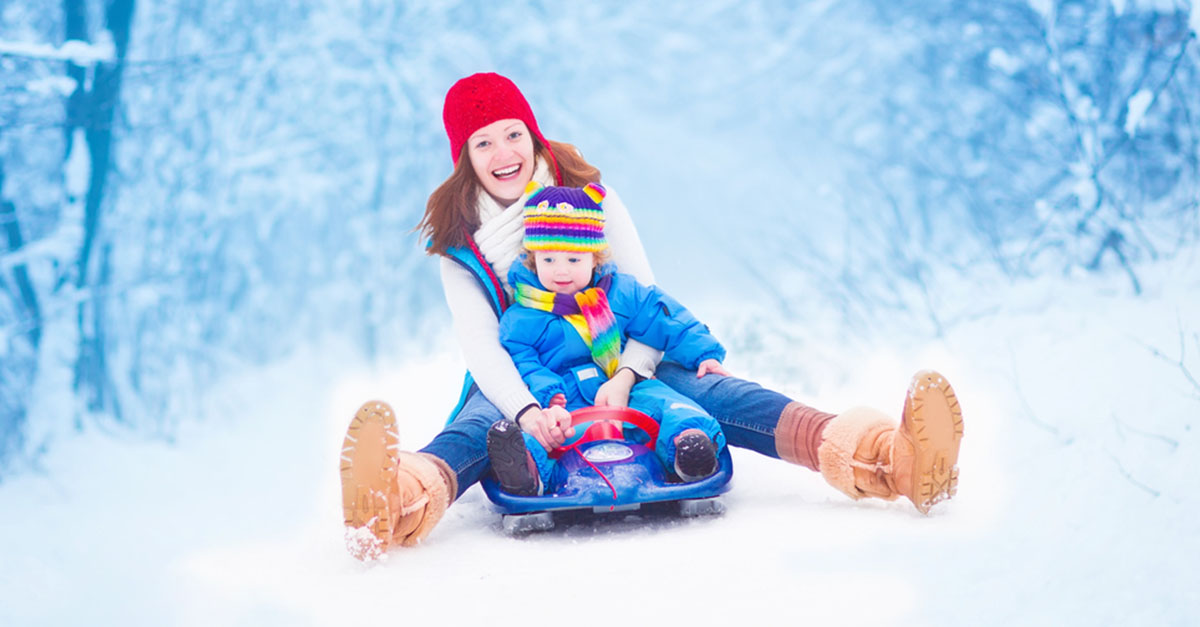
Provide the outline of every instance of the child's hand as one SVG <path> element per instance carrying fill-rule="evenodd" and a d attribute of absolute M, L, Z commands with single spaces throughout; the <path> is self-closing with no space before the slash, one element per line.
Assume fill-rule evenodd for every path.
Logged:
<path fill-rule="evenodd" d="M 571 415 L 561 406 L 553 405 L 549 408 L 538 410 L 532 409 L 522 414 L 518 422 L 523 431 L 531 435 L 548 451 L 560 446 L 569 438 L 575 436 L 575 429 L 571 425 Z"/>
<path fill-rule="evenodd" d="M 617 371 L 611 379 L 600 386 L 595 396 L 594 406 L 627 407 L 630 391 L 636 380 L 634 372 L 626 367 Z"/>
<path fill-rule="evenodd" d="M 565 408 L 566 404 L 566 399 L 564 393 L 560 393 L 555 395 L 550 399 L 549 404 L 551 406 L 556 406 Z"/>
<path fill-rule="evenodd" d="M 700 378 L 709 373 L 722 375 L 725 376 L 733 376 L 725 369 L 724 369 L 720 362 L 714 359 L 706 359 L 700 363 L 697 372 L 697 378 Z"/>

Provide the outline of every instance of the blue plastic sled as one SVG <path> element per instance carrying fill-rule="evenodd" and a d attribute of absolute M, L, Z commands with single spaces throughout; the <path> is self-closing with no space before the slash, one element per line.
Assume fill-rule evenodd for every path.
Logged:
<path fill-rule="evenodd" d="M 572 425 L 592 424 L 573 444 L 551 451 L 550 456 L 558 459 L 560 468 L 541 496 L 518 496 L 502 491 L 497 481 L 489 475 L 481 481 L 484 492 L 503 516 L 503 528 L 508 533 L 513 534 L 554 528 L 554 513 L 577 512 L 605 513 L 634 511 L 650 503 L 678 503 L 679 514 L 686 517 L 721 514 L 725 507 L 718 496 L 729 490 L 732 476 L 732 463 L 727 447 L 720 453 L 718 470 L 711 476 L 697 482 L 681 483 L 664 468 L 653 450 L 659 425 L 644 413 L 628 408 L 590 407 L 572 412 Z M 617 422 L 641 428 L 649 436 L 646 444 L 625 439 Z"/>

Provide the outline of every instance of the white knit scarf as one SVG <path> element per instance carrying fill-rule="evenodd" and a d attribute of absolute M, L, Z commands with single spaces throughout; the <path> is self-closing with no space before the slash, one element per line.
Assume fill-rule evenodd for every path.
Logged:
<path fill-rule="evenodd" d="M 502 206 L 488 193 L 481 191 L 476 202 L 481 225 L 474 233 L 474 239 L 484 257 L 493 268 L 511 298 L 512 291 L 508 283 L 508 272 L 521 251 L 524 234 L 523 209 L 526 198 L 524 194 L 508 207 Z M 535 163 L 533 180 L 548 186 L 555 184 L 553 176 L 544 161 L 538 157 Z"/>

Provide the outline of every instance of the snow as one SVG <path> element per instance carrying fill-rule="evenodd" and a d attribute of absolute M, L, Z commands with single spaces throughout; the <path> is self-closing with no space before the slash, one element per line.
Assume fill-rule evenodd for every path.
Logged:
<path fill-rule="evenodd" d="M 71 151 L 67 157 L 64 169 L 65 181 L 65 188 L 68 193 L 76 198 L 81 199 L 87 192 L 91 175 L 91 164 L 88 149 L 88 143 L 85 130 L 81 128 L 74 131 Z"/>
<path fill-rule="evenodd" d="M 202 399 L 203 423 L 184 423 L 174 445 L 91 432 L 52 448 L 40 471 L 0 483 L 0 625 L 111 624 L 144 625 L 281 624 L 314 625 L 430 621 L 459 624 L 518 612 L 525 601 L 544 613 L 594 625 L 626 604 L 653 621 L 774 621 L 795 615 L 817 624 L 1186 624 L 1200 609 L 1200 598 L 1188 574 L 1200 544 L 1193 527 L 1198 508 L 1193 462 L 1200 454 L 1194 423 L 1200 411 L 1200 390 L 1183 372 L 1200 373 L 1200 275 L 1194 255 L 1141 269 L 1147 295 L 1137 300 L 1097 279 L 1050 278 L 982 291 L 964 284 L 956 296 L 1006 304 L 990 314 L 953 327 L 941 341 L 902 335 L 869 345 L 805 346 L 777 371 L 814 370 L 813 355 L 835 355 L 806 386 L 768 380 L 756 354 L 732 355 L 728 367 L 828 410 L 861 403 L 897 411 L 912 372 L 932 365 L 954 384 L 966 417 L 959 496 L 924 517 L 902 502 L 852 501 L 829 489 L 815 473 L 735 449 L 735 482 L 724 517 L 698 520 L 630 519 L 582 524 L 522 539 L 508 538 L 477 486 L 456 503 L 422 547 L 396 550 L 376 565 L 362 565 L 344 553 L 336 467 L 342 433 L 357 404 L 378 397 L 400 408 L 402 444 L 415 449 L 435 434 L 456 396 L 461 361 L 449 337 L 426 354 L 405 354 L 376 369 L 366 369 L 337 344 L 320 342 L 252 375 L 225 382 Z"/>
<path fill-rule="evenodd" d="M 1074 182 L 1073 190 L 1081 207 L 1091 207 L 1095 205 L 1098 195 L 1098 191 L 1093 179 L 1081 177 Z"/>
<path fill-rule="evenodd" d="M 1055 14 L 1055 3 L 1051 0 L 1029 0 L 1028 4 L 1033 10 L 1039 14 L 1048 22 L 1052 22 Z"/>
<path fill-rule="evenodd" d="M 62 212 L 65 219 L 47 236 L 0 257 L 0 270 L 5 271 L 22 264 L 28 264 L 32 261 L 45 258 L 69 258 L 78 247 L 83 238 L 84 230 L 80 218 L 83 214 L 83 206 L 91 174 L 91 161 L 88 150 L 88 144 L 85 129 L 79 128 L 74 131 L 71 151 L 66 157 L 63 168 L 64 188 L 71 195 Z"/>
<path fill-rule="evenodd" d="M 70 61 L 82 67 L 88 67 L 97 63 L 114 61 L 115 49 L 108 32 L 104 31 L 96 44 L 75 40 L 66 41 L 60 47 L 47 44 L 0 40 L 0 54 L 43 59 Z"/>
<path fill-rule="evenodd" d="M 1022 65 L 1021 60 L 1009 54 L 1001 48 L 996 47 L 989 52 L 988 59 L 989 65 L 1010 76 L 1014 74 L 1021 69 Z"/>
<path fill-rule="evenodd" d="M 630 607 L 655 622 L 777 621 L 785 615 L 820 624 L 1175 624 L 1193 621 L 1200 607 L 1184 558 L 1196 554 L 1195 416 L 1200 412 L 1200 264 L 1191 236 L 1195 178 L 1175 167 L 1190 158 L 1176 100 L 1157 100 L 1154 131 L 1128 143 L 1110 140 L 1145 128 L 1148 97 L 1134 93 L 1121 127 L 1107 93 L 1129 94 L 1144 84 L 1181 94 L 1194 87 L 1193 56 L 1168 85 L 1163 63 L 1124 73 L 1110 59 L 1142 59 L 1155 41 L 1136 37 L 1110 52 L 1090 45 L 1088 21 L 1040 0 L 1030 2 L 1053 28 L 1002 22 L 1011 7 L 968 14 L 932 6 L 890 25 L 892 12 L 842 3 L 808 4 L 799 20 L 768 3 L 588 5 L 549 13 L 432 3 L 315 3 L 306 11 L 249 15 L 233 2 L 194 12 L 139 2 L 122 95 L 121 133 L 98 245 L 112 252 L 108 366 L 124 415 L 92 414 L 76 384 L 81 306 L 97 292 L 61 281 L 84 239 L 83 197 L 91 164 L 79 134 L 65 168 L 62 131 L 20 125 L 5 133 L 5 198 L 18 200 L 28 243 L 0 258 L 0 275 L 26 265 L 44 302 L 43 339 L 35 361 L 4 352 L 3 367 L 37 372 L 27 389 L 26 452 L 0 484 L 0 625 L 329 624 L 420 621 L 454 624 L 517 613 L 527 597 L 539 612 L 590 625 Z M 463 366 L 447 323 L 435 266 L 408 231 L 449 167 L 439 116 L 446 86 L 469 71 L 509 73 L 523 87 L 547 136 L 578 144 L 630 207 L 661 285 L 699 314 L 730 348 L 729 369 L 828 411 L 863 404 L 897 412 L 913 371 L 934 366 L 952 380 L 967 415 L 960 495 L 925 518 L 903 503 L 851 502 L 810 472 L 740 450 L 726 516 L 707 520 L 631 519 L 576 526 L 520 540 L 506 537 L 478 488 L 466 493 L 423 546 L 364 567 L 344 552 L 336 470 L 343 429 L 360 402 L 381 397 L 401 409 L 403 445 L 417 449 L 434 435 L 457 396 Z M 7 4 L 0 63 L 20 77 L 7 104 L 18 120 L 59 119 L 62 57 L 86 64 L 111 58 L 111 43 L 39 47 L 16 43 L 60 33 L 32 7 Z M 1076 224 L 1102 234 L 1113 216 L 1133 215 L 1127 253 L 1144 291 L 1136 298 L 1111 254 L 1095 273 L 1081 271 L 1102 240 L 1077 237 Z M 993 206 L 1029 207 L 1049 230 L 1000 232 L 1006 277 L 968 226 Z M 1037 188 L 1066 163 L 1073 164 L 1051 193 L 1008 193 Z M 3 319 L 0 346 L 18 346 L 24 327 Z M 1082 250 L 1079 264 L 1048 261 L 1057 247 Z M 979 207 L 953 190 L 966 178 L 979 192 Z M 1171 192 L 1153 203 L 1127 205 L 1157 188 Z M 602 604 L 593 589 L 629 585 Z M 947 35 L 951 43 L 934 50 L 922 38 Z M 1123 2 L 1129 19 L 1147 2 Z"/>
<path fill-rule="evenodd" d="M 64 76 L 49 76 L 42 78 L 36 79 L 26 84 L 25 88 L 29 91 L 40 95 L 69 96 L 77 89 L 77 83 L 74 79 Z"/>
<path fill-rule="evenodd" d="M 1136 132 L 1139 125 L 1144 117 L 1147 110 L 1154 100 L 1154 95 L 1149 89 L 1141 89 L 1130 97 L 1127 104 L 1128 112 L 1125 123 L 1124 130 L 1128 135 L 1133 136 Z"/>

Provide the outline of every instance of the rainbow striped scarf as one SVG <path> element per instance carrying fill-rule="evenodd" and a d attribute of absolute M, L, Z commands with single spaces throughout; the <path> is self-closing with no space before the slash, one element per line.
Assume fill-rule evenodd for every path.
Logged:
<path fill-rule="evenodd" d="M 515 291 L 515 301 L 519 305 L 560 315 L 574 327 L 591 351 L 593 360 L 610 379 L 616 371 L 620 354 L 620 338 L 616 321 L 608 302 L 606 291 L 611 285 L 612 275 L 608 274 L 599 278 L 595 286 L 573 294 L 560 294 L 539 289 L 525 283 L 517 283 Z"/>

